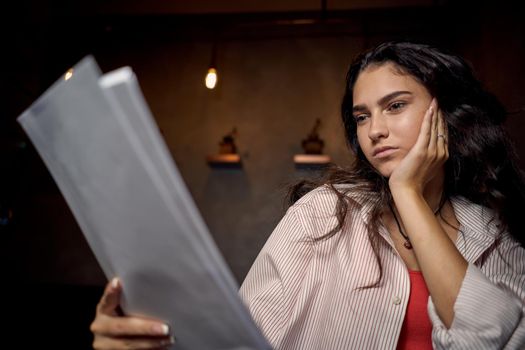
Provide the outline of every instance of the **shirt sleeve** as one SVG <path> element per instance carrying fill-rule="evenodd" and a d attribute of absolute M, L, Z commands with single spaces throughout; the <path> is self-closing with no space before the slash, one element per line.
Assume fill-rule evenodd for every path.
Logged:
<path fill-rule="evenodd" d="M 311 242 L 306 242 L 307 236 L 300 219 L 301 215 L 297 213 L 297 207 L 292 207 L 277 226 L 256 259 L 242 285 L 240 289 L 240 296 L 249 310 L 254 320 L 273 347 L 278 349 L 283 337 L 283 331 L 290 309 L 287 305 L 291 305 L 296 291 L 300 286 L 308 265 L 311 260 L 312 252 Z"/>
<path fill-rule="evenodd" d="M 434 349 L 525 349 L 525 322 L 524 318 L 525 282 L 525 250 L 516 242 L 509 238 L 505 240 L 498 248 L 492 250 L 481 268 L 470 262 L 454 306 L 454 320 L 448 330 L 437 314 L 434 305 L 430 298 L 428 308 L 429 316 L 434 326 L 432 337 Z"/>

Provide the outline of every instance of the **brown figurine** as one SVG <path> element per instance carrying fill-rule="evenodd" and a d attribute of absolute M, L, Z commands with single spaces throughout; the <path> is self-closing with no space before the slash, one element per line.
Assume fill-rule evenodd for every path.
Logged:
<path fill-rule="evenodd" d="M 320 139 L 318 134 L 318 130 L 320 126 L 320 120 L 319 117 L 316 121 L 314 126 L 312 130 L 309 134 L 307 138 L 302 141 L 302 146 L 304 150 L 304 153 L 309 154 L 321 154 L 324 146 L 324 140 Z"/>
<path fill-rule="evenodd" d="M 223 137 L 223 139 L 219 144 L 219 154 L 235 154 L 237 153 L 237 149 L 234 140 L 237 135 L 237 131 L 235 127 L 234 127 L 232 131 L 230 133 Z"/>

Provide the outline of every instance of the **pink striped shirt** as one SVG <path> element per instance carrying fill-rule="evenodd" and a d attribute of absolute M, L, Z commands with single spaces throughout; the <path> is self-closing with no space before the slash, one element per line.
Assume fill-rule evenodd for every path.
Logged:
<path fill-rule="evenodd" d="M 329 188 L 321 187 L 307 194 L 291 207 L 278 225 L 257 257 L 240 290 L 240 294 L 259 327 L 275 349 L 396 349 L 406 310 L 410 289 L 410 280 L 406 266 L 397 253 L 386 229 L 381 226 L 380 234 L 387 243 L 380 252 L 383 265 L 383 278 L 379 288 L 356 289 L 376 281 L 379 271 L 367 234 L 366 225 L 371 204 L 363 195 L 354 197 L 358 204 L 352 206 L 343 229 L 332 238 L 314 243 L 308 240 L 329 232 L 337 223 L 334 211 L 337 198 Z M 470 264 L 454 307 L 455 319 L 448 330 L 436 314 L 431 298 L 428 303 L 428 312 L 433 325 L 432 340 L 435 349 L 525 349 L 524 301 L 525 297 L 525 250 L 506 233 L 497 250 L 493 240 L 498 230 L 491 211 L 461 198 L 453 198 L 451 202 L 460 225 L 456 246 Z"/>

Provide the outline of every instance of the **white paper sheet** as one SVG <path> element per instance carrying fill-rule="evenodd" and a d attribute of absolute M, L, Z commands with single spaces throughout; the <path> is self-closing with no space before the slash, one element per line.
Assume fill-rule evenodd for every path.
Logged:
<path fill-rule="evenodd" d="M 162 139 L 140 90 L 135 76 L 129 67 L 102 76 L 93 58 L 87 57 L 74 68 L 71 79 L 60 79 L 27 110 L 18 119 L 40 154 L 63 194 L 107 277 L 120 276 L 124 287 L 123 308 L 127 314 L 149 316 L 162 319 L 170 325 L 178 341 L 173 349 L 271 349 L 257 328 L 238 296 L 235 280 L 214 243 Z"/>

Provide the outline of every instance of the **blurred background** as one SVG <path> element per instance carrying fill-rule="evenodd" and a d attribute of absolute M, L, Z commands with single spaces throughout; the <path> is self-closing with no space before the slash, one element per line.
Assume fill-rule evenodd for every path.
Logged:
<path fill-rule="evenodd" d="M 524 12 L 504 1 L 402 0 L 227 0 L 173 0 L 39 1 L 19 0 L 3 8 L 0 66 L 0 248 L 3 289 L 7 292 L 5 316 L 11 326 L 1 331 L 20 342 L 20 350 L 44 344 L 66 349 L 89 349 L 92 340 L 88 328 L 106 280 L 67 205 L 32 145 L 16 122 L 16 117 L 73 65 L 88 54 L 93 55 L 104 72 L 130 65 L 137 75 L 145 97 L 175 161 L 221 252 L 240 285 L 260 249 L 286 209 L 284 198 L 288 186 L 299 179 L 319 176 L 323 168 L 298 166 L 293 161 L 294 155 L 304 153 L 302 144 L 319 120 L 317 131 L 324 144 L 323 153 L 340 166 L 351 164 L 352 156 L 346 147 L 339 112 L 347 67 L 353 57 L 362 50 L 388 39 L 408 39 L 431 43 L 458 53 L 469 61 L 486 87 L 498 96 L 511 113 L 506 125 L 520 157 L 520 167 L 525 167 L 524 109 L 525 81 L 525 31 Z M 233 131 L 241 164 L 236 166 L 210 166 L 206 158 L 220 152 L 219 143 Z M 218 82 L 214 90 L 205 87 L 204 78 L 211 64 L 218 71 Z"/>

